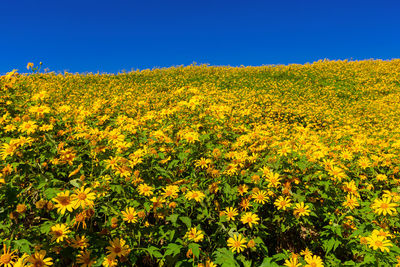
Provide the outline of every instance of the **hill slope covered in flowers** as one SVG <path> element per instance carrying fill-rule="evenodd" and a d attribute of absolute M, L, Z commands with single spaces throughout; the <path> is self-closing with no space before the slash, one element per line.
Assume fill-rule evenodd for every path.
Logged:
<path fill-rule="evenodd" d="M 194 266 L 346 266 L 399 265 L 400 222 L 398 216 L 400 197 L 400 60 L 385 61 L 370 60 L 366 61 L 324 61 L 303 65 L 252 67 L 225 67 L 193 66 L 139 71 L 115 75 L 34 73 L 21 75 L 14 71 L 0 77 L 0 238 L 4 248 L 0 257 L 0 266 Z"/>

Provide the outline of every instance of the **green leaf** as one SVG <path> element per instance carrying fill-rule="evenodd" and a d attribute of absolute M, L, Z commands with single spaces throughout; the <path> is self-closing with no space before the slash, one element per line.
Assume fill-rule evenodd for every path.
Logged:
<path fill-rule="evenodd" d="M 335 251 L 336 249 L 341 243 L 339 240 L 332 238 L 327 241 L 325 241 L 323 245 L 326 251 L 326 255 L 327 254 L 331 251 Z"/>
<path fill-rule="evenodd" d="M 70 180 L 69 183 L 75 187 L 79 188 L 81 187 L 80 182 L 81 184 L 81 180 L 78 178 L 76 179 Z"/>
<path fill-rule="evenodd" d="M 179 218 L 189 229 L 191 226 L 191 219 L 189 217 L 185 217 L 186 216 L 182 217 L 179 217 Z"/>
<path fill-rule="evenodd" d="M 123 194 L 124 190 L 123 186 L 119 184 L 115 185 L 117 184 L 112 184 L 111 186 L 110 184 L 110 189 L 114 192 L 115 192 L 119 194 Z"/>
<path fill-rule="evenodd" d="M 166 251 L 164 255 L 165 256 L 170 255 L 175 256 L 179 254 L 182 247 L 183 246 L 178 244 L 172 243 L 171 243 L 166 247 Z"/>
<path fill-rule="evenodd" d="M 199 258 L 200 252 L 200 245 L 196 243 L 190 243 L 188 246 L 190 250 L 191 248 L 193 255 L 197 258 Z"/>
<path fill-rule="evenodd" d="M 60 189 L 56 188 L 49 188 L 44 191 L 44 195 L 45 195 L 47 199 L 51 199 L 57 196 L 57 194 L 61 192 Z"/>
<path fill-rule="evenodd" d="M 277 263 L 273 262 L 272 263 L 272 258 L 270 257 L 266 257 L 268 258 L 264 258 L 264 259 L 260 266 L 258 267 L 279 267 L 279 265 Z"/>
<path fill-rule="evenodd" d="M 13 242 L 16 247 L 20 252 L 24 253 L 31 254 L 30 246 L 32 246 L 32 245 L 28 240 L 24 239 L 19 239 L 21 240 L 14 240 Z"/>
<path fill-rule="evenodd" d="M 171 222 L 173 223 L 171 224 L 175 224 L 179 216 L 178 214 L 172 214 L 165 219 Z"/>
<path fill-rule="evenodd" d="M 215 258 L 215 263 L 221 265 L 221 267 L 236 267 L 240 266 L 237 261 L 236 261 L 232 252 L 226 248 L 218 248 L 213 254 Z"/>
<path fill-rule="evenodd" d="M 158 258 L 163 258 L 163 255 L 159 252 L 159 248 L 152 246 L 148 247 L 146 250 L 149 252 L 150 256 Z"/>
<path fill-rule="evenodd" d="M 48 234 L 50 231 L 50 229 L 53 224 L 53 223 L 49 221 L 45 221 L 47 222 L 42 223 L 40 227 L 40 232 L 44 234 Z"/>

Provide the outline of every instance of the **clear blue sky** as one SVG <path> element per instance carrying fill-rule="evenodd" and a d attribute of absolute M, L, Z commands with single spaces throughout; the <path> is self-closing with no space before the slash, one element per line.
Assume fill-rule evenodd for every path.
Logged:
<path fill-rule="evenodd" d="M 117 72 L 125 70 L 188 65 L 194 62 L 228 66 L 302 63 L 311 62 L 321 59 L 385 59 L 400 58 L 400 1 L 364 1 L 286 0 L 262 1 L 244 0 L 240 1 L 196 0 L 177 1 L 173 0 L 158 1 L 152 0 L 135 1 L 131 0 L 96 1 L 76 0 L 67 1 L 59 0 L 46 1 L 36 0 L 2 1 L 0 9 L 0 73 L 4 73 L 16 68 L 25 73 L 27 62 L 42 63 L 52 71 L 87 72 Z"/>

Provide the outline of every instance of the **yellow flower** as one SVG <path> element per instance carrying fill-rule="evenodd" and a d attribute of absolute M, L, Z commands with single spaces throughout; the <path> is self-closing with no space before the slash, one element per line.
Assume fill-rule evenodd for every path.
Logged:
<path fill-rule="evenodd" d="M 385 216 L 388 214 L 391 215 L 397 214 L 397 212 L 395 208 L 398 206 L 396 203 L 391 203 L 391 198 L 383 198 L 382 200 L 378 199 L 375 199 L 373 205 L 372 203 L 372 208 L 375 210 L 373 211 L 379 215 L 382 214 Z"/>
<path fill-rule="evenodd" d="M 4 160 L 9 156 L 13 156 L 17 148 L 17 146 L 13 144 L 11 144 L 3 143 L 0 153 L 2 161 L 3 160 Z"/>
<path fill-rule="evenodd" d="M 263 190 L 258 190 L 260 191 L 255 192 L 252 194 L 252 198 L 253 198 L 255 202 L 259 203 L 264 204 L 268 198 L 268 194 L 267 192 Z"/>
<path fill-rule="evenodd" d="M 102 266 L 107 267 L 114 267 L 118 265 L 118 261 L 114 258 L 116 257 L 106 256 L 103 261 Z"/>
<path fill-rule="evenodd" d="M 244 224 L 248 224 L 252 229 L 253 224 L 258 224 L 259 219 L 258 215 L 251 212 L 246 212 L 241 218 L 241 222 Z"/>
<path fill-rule="evenodd" d="M 194 167 L 198 167 L 202 169 L 206 169 L 211 162 L 211 160 L 210 159 L 202 158 L 204 157 L 200 158 L 200 160 L 196 160 L 194 165 L 196 166 Z"/>
<path fill-rule="evenodd" d="M 89 251 L 82 251 L 77 257 L 77 263 L 81 264 L 81 267 L 90 267 L 94 265 L 96 261 L 93 259 L 91 259 L 91 252 Z"/>
<path fill-rule="evenodd" d="M 390 241 L 385 238 L 384 236 L 372 235 L 366 238 L 366 239 L 368 243 L 369 247 L 373 248 L 375 250 L 380 249 L 382 253 L 383 252 L 390 252 L 389 246 L 393 246 Z"/>
<path fill-rule="evenodd" d="M 129 245 L 126 245 L 126 241 L 122 239 L 115 238 L 114 240 L 109 242 L 110 246 L 106 247 L 107 250 L 110 257 L 114 257 L 119 256 L 117 257 L 126 256 L 130 253 Z"/>
<path fill-rule="evenodd" d="M 238 214 L 238 210 L 235 208 L 231 207 L 227 207 L 225 211 L 224 210 L 224 215 L 226 215 L 227 219 L 227 221 L 234 220 L 235 220 L 235 216 L 239 215 Z"/>
<path fill-rule="evenodd" d="M 315 255 L 307 255 L 309 256 L 305 256 L 305 260 L 307 264 L 305 267 L 323 267 L 324 265 L 322 260 L 319 256 Z"/>
<path fill-rule="evenodd" d="M 137 221 L 137 213 L 134 208 L 130 207 L 127 207 L 125 211 L 122 211 L 123 216 L 123 220 L 128 222 L 129 223 L 136 223 Z"/>
<path fill-rule="evenodd" d="M 90 188 L 86 188 L 86 190 L 83 185 L 80 189 L 76 189 L 75 192 L 76 193 L 72 195 L 73 201 L 73 203 L 72 204 L 74 209 L 76 209 L 80 207 L 84 208 L 83 209 L 87 207 L 92 207 L 94 206 L 94 202 L 92 201 L 96 198 L 96 194 L 92 192 Z"/>
<path fill-rule="evenodd" d="M 80 237 L 79 236 L 75 236 L 77 237 L 71 240 L 71 243 L 72 241 L 71 247 L 78 249 L 84 249 L 88 247 L 89 246 L 88 241 L 88 240 L 84 235 Z"/>
<path fill-rule="evenodd" d="M 36 252 L 28 258 L 28 262 L 32 264 L 35 267 L 43 267 L 53 265 L 52 258 L 48 257 L 49 258 L 45 258 L 46 254 L 46 251 L 42 250 L 38 251 L 40 252 Z"/>
<path fill-rule="evenodd" d="M 18 204 L 16 210 L 17 212 L 21 214 L 24 213 L 25 213 L 25 212 L 27 208 L 25 204 Z"/>
<path fill-rule="evenodd" d="M 284 265 L 284 266 L 289 267 L 298 267 L 302 265 L 303 264 L 299 263 L 299 256 L 295 254 L 292 254 L 291 258 L 290 259 L 286 259 Z"/>
<path fill-rule="evenodd" d="M 25 253 L 14 263 L 13 267 L 26 267 L 27 259 L 29 256 L 29 255 Z M 5 267 L 7 267 L 6 265 Z"/>
<path fill-rule="evenodd" d="M 242 196 L 246 193 L 248 192 L 248 186 L 245 184 L 241 184 L 243 185 L 238 186 L 238 192 L 240 196 Z"/>
<path fill-rule="evenodd" d="M 192 241 L 197 242 L 202 241 L 204 237 L 204 233 L 200 230 L 197 230 L 196 228 L 192 228 L 186 233 L 185 237 Z"/>
<path fill-rule="evenodd" d="M 279 174 L 277 173 L 276 173 L 271 172 L 266 175 L 266 180 L 269 182 L 268 187 L 272 187 L 276 188 L 277 187 L 281 184 L 280 181 L 281 179 Z"/>
<path fill-rule="evenodd" d="M 356 197 L 352 195 L 348 194 L 346 197 L 346 201 L 341 204 L 346 207 L 347 207 L 351 210 L 358 206 L 359 206 L 359 204 Z"/>
<path fill-rule="evenodd" d="M 74 207 L 73 202 L 71 198 L 70 193 L 67 189 L 66 191 L 58 193 L 56 197 L 51 200 L 55 202 L 56 202 L 55 207 L 57 208 L 57 212 L 61 214 L 65 214 L 66 209 L 67 210 L 70 212 L 72 212 Z"/>
<path fill-rule="evenodd" d="M 145 183 L 138 185 L 138 190 L 140 195 L 149 196 L 153 194 L 152 190 L 154 190 L 154 188 L 150 186 Z"/>
<path fill-rule="evenodd" d="M 37 126 L 35 121 L 26 121 L 28 122 L 23 122 L 19 127 L 19 131 L 22 132 L 26 132 L 28 135 L 35 132 L 38 126 Z"/>
<path fill-rule="evenodd" d="M 27 70 L 32 69 L 34 65 L 34 63 L 30 62 L 27 64 Z"/>
<path fill-rule="evenodd" d="M 291 206 L 291 200 L 287 197 L 280 196 L 274 203 L 274 205 L 279 209 L 277 210 L 283 209 L 281 210 L 286 210 L 287 208 Z"/>
<path fill-rule="evenodd" d="M 51 227 L 51 232 L 53 235 L 53 236 L 52 240 L 56 240 L 57 243 L 62 242 L 67 236 L 67 235 L 70 231 L 67 225 L 63 224 L 56 224 L 56 225 Z"/>
<path fill-rule="evenodd" d="M 3 253 L 0 257 L 0 266 L 9 267 L 11 267 L 15 262 L 15 258 L 16 260 L 17 256 L 13 254 L 18 250 L 11 251 L 13 252 L 10 251 L 11 249 L 9 246 L 8 250 L 5 244 L 3 244 Z"/>
<path fill-rule="evenodd" d="M 173 198 L 177 198 L 178 197 L 179 187 L 175 185 L 169 185 L 162 189 L 164 190 L 163 197 L 165 198 L 169 197 Z"/>
<path fill-rule="evenodd" d="M 205 196 L 205 194 L 200 191 L 193 190 L 195 191 L 188 191 L 190 192 L 186 193 L 185 198 L 189 200 L 192 200 L 193 199 L 198 202 L 202 201 L 202 200 Z"/>
<path fill-rule="evenodd" d="M 303 203 L 305 202 L 302 202 L 295 204 L 295 207 L 293 212 L 296 217 L 307 216 L 309 216 L 310 212 L 309 208 L 308 206 Z"/>
<path fill-rule="evenodd" d="M 243 251 L 246 247 L 246 245 L 247 241 L 245 237 L 244 238 L 241 234 L 237 234 L 232 237 L 231 237 L 227 240 L 228 246 L 233 251 L 231 252 L 235 252 L 235 251 L 239 253 Z"/>

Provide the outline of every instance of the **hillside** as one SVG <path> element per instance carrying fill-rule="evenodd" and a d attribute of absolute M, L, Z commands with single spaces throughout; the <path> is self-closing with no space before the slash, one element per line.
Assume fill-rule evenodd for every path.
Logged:
<path fill-rule="evenodd" d="M 19 261 L 34 264 L 44 259 L 56 266 L 118 266 L 302 266 L 370 266 L 377 264 L 388 266 L 400 265 L 400 222 L 398 218 L 400 193 L 400 60 L 370 60 L 366 61 L 323 61 L 302 65 L 247 67 L 188 66 L 110 74 L 33 73 L 27 74 L 10 73 L 0 78 L 0 240 L 15 253 L 4 251 L 0 263 Z"/>

